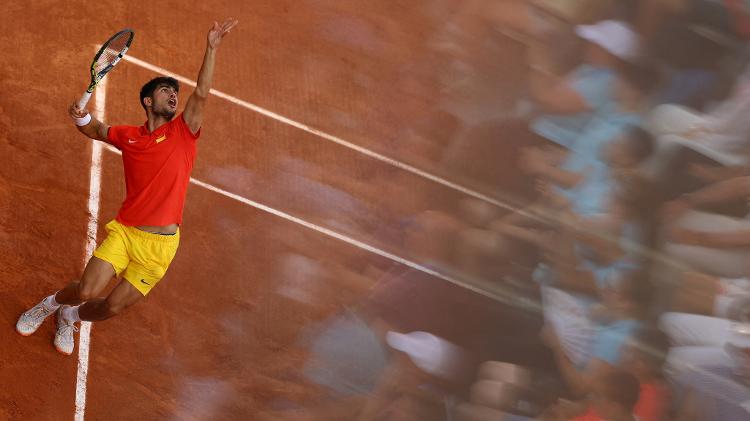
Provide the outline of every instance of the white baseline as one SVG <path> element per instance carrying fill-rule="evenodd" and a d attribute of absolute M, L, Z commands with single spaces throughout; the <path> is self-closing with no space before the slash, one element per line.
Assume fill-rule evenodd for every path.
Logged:
<path fill-rule="evenodd" d="M 92 256 L 96 246 L 100 201 L 103 146 L 100 142 L 92 141 L 92 150 L 90 172 L 89 194 L 87 207 L 89 215 L 87 229 L 87 239 L 83 264 L 86 265 Z M 75 407 L 74 421 L 84 421 L 87 387 L 87 378 L 89 362 L 91 322 L 83 321 L 80 328 L 76 384 Z M 102 122 L 105 118 L 105 112 L 107 79 L 105 78 L 99 84 L 95 90 L 94 97 L 94 116 Z"/>

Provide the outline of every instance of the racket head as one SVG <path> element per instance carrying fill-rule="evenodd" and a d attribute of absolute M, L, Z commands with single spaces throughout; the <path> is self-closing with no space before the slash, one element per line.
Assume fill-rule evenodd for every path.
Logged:
<path fill-rule="evenodd" d="M 91 83 L 86 92 L 92 92 L 97 83 L 114 67 L 127 52 L 134 38 L 134 30 L 127 28 L 118 32 L 108 39 L 101 47 L 93 59 L 91 66 Z"/>

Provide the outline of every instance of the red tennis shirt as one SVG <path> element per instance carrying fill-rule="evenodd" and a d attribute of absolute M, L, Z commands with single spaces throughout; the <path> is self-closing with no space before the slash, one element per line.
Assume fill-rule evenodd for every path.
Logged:
<path fill-rule="evenodd" d="M 126 184 L 126 197 L 119 211 L 116 219 L 121 223 L 128 226 L 163 226 L 175 223 L 181 225 L 185 197 L 196 154 L 196 145 L 200 132 L 193 134 L 186 123 L 182 113 L 171 121 L 150 132 L 146 126 L 111 126 L 108 132 L 108 142 L 122 151 L 122 155 Z"/>

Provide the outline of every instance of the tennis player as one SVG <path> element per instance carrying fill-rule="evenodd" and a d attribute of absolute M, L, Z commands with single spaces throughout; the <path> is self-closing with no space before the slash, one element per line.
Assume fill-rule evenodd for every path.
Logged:
<path fill-rule="evenodd" d="M 165 274 L 178 248 L 184 201 L 196 154 L 196 142 L 199 137 L 205 105 L 213 79 L 216 53 L 223 38 L 238 22 L 232 18 L 220 24 L 215 22 L 208 32 L 206 49 L 196 88 L 188 99 L 183 113 L 177 116 L 179 83 L 174 78 L 158 77 L 145 84 L 140 91 L 140 101 L 148 119 L 143 126 L 110 126 L 94 118 L 75 104 L 70 106 L 69 112 L 80 132 L 92 139 L 104 141 L 121 150 L 126 181 L 126 197 L 116 218 L 106 225 L 107 236 L 89 261 L 80 280 L 73 281 L 61 290 L 49 296 L 20 316 L 15 329 L 23 336 L 32 335 L 50 314 L 57 311 L 57 330 L 54 341 L 55 349 L 68 356 L 74 351 L 74 332 L 78 331 L 76 322 L 105 320 L 116 315 L 137 302 L 159 283 Z M 99 298 L 114 276 L 121 280 L 106 298 Z"/>

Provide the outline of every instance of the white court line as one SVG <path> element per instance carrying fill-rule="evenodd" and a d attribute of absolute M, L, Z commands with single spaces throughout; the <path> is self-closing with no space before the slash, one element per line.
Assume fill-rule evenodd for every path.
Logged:
<path fill-rule="evenodd" d="M 92 256 L 96 246 L 98 226 L 102 172 L 102 160 L 103 150 L 102 143 L 93 141 L 92 146 L 88 208 L 89 217 L 87 229 L 87 240 L 84 261 L 84 267 Z M 83 321 L 80 326 L 78 360 L 76 383 L 75 410 L 74 421 L 83 421 L 85 413 L 87 382 L 87 377 L 89 361 L 91 322 Z M 105 118 L 106 90 L 107 80 L 105 77 L 99 84 L 95 90 L 94 97 L 94 116 L 102 122 Z"/>
<path fill-rule="evenodd" d="M 210 93 L 218 97 L 240 106 L 258 113 L 280 122 L 356 151 L 360 153 L 406 171 L 417 175 L 480 200 L 490 203 L 498 207 L 510 210 L 523 212 L 523 210 L 509 204 L 463 186 L 410 165 L 378 153 L 317 129 L 238 98 L 211 88 Z M 124 55 L 123 60 L 157 73 L 172 77 L 185 84 L 195 87 L 197 83 L 190 79 L 132 56 Z"/>

